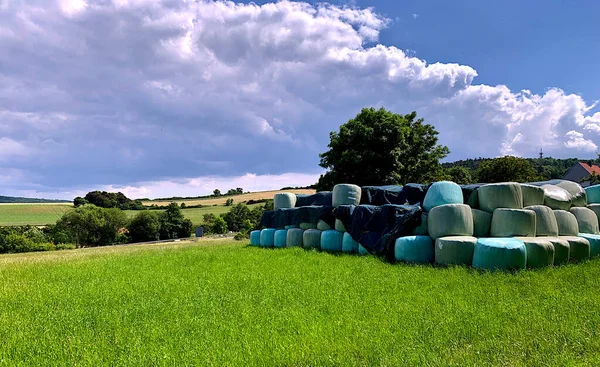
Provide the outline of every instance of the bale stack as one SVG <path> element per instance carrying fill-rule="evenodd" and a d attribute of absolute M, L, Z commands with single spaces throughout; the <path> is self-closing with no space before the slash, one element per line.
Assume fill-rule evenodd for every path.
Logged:
<path fill-rule="evenodd" d="M 334 208 L 343 205 L 359 205 L 361 200 L 362 191 L 360 187 L 356 185 L 348 184 L 339 184 L 335 185 L 333 191 L 332 204 Z M 335 222 L 335 230 L 342 232 L 346 232 L 346 229 L 343 224 L 340 220 L 336 219 Z"/>

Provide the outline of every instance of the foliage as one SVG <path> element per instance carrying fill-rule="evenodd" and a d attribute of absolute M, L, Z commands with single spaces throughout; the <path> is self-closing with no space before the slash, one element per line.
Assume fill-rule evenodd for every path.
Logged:
<path fill-rule="evenodd" d="M 179 206 L 175 203 L 171 203 L 164 212 L 161 213 L 158 218 L 160 225 L 159 234 L 161 240 L 167 239 L 182 238 L 190 237 L 193 230 L 193 223 L 183 215 Z"/>
<path fill-rule="evenodd" d="M 469 184 L 474 183 L 471 173 L 467 168 L 459 166 L 455 166 L 444 170 L 448 180 L 452 181 L 458 184 Z"/>
<path fill-rule="evenodd" d="M 92 204 L 98 207 L 105 208 L 118 208 L 124 210 L 144 210 L 145 208 L 140 200 L 132 200 L 126 197 L 123 193 L 119 192 L 116 193 L 103 191 L 93 191 L 86 194 L 84 198 L 79 197 L 75 198 L 74 203 L 76 207 L 87 204 Z"/>
<path fill-rule="evenodd" d="M 240 195 L 244 193 L 243 189 L 241 188 L 235 188 L 237 189 L 232 189 L 228 190 L 226 194 L 224 195 L 229 195 L 231 196 L 236 195 Z"/>
<path fill-rule="evenodd" d="M 4 227 L 0 228 L 0 253 L 11 253 L 35 251 L 47 251 L 56 249 L 54 245 L 43 231 L 33 226 L 17 226 L 15 227 Z"/>
<path fill-rule="evenodd" d="M 228 198 L 226 201 L 225 206 L 230 206 L 232 205 L 234 200 L 232 198 Z"/>
<path fill-rule="evenodd" d="M 222 196 L 221 191 L 219 189 L 215 189 L 213 192 L 213 196 L 217 197 Z"/>
<path fill-rule="evenodd" d="M 214 220 L 211 225 L 210 229 L 212 234 L 222 234 L 227 233 L 227 224 L 222 216 L 215 216 Z"/>
<path fill-rule="evenodd" d="M 416 112 L 404 116 L 381 109 L 365 108 L 354 118 L 340 126 L 339 132 L 330 132 L 329 150 L 320 154 L 320 166 L 328 170 L 325 174 L 320 177 L 316 187 L 318 191 L 329 190 L 337 183 L 347 182 L 356 184 L 360 186 L 369 185 L 404 184 L 411 182 L 418 183 L 429 182 L 440 175 L 442 171 L 439 161 L 450 153 L 447 147 L 438 145 L 438 133 L 432 125 L 425 124 L 423 119 L 416 119 Z"/>
<path fill-rule="evenodd" d="M 243 203 L 239 203 L 231 207 L 231 210 L 222 216 L 227 225 L 228 230 L 234 232 L 248 232 L 257 226 L 265 209 L 260 207 L 255 207 L 251 209 Z M 268 203 L 265 203 L 266 206 Z"/>
<path fill-rule="evenodd" d="M 141 242 L 157 240 L 159 239 L 159 233 L 160 227 L 159 216 L 156 212 L 148 211 L 141 211 L 134 216 L 130 221 L 127 227 L 129 239 L 133 242 Z"/>
<path fill-rule="evenodd" d="M 595 174 L 597 173 L 592 172 L 589 176 L 584 178 L 579 181 L 582 182 L 589 182 L 590 185 L 595 185 L 600 184 L 600 175 Z"/>
<path fill-rule="evenodd" d="M 504 156 L 506 157 L 497 158 L 483 162 L 476 173 L 480 182 L 490 183 L 501 182 L 530 182 L 538 179 L 534 167 L 527 159 L 510 156 Z"/>
<path fill-rule="evenodd" d="M 76 197 L 73 202 L 75 207 L 77 207 L 88 204 L 90 203 L 85 199 L 81 197 Z"/>
<path fill-rule="evenodd" d="M 111 245 L 125 242 L 125 239 L 119 231 L 126 226 L 127 220 L 126 214 L 122 210 L 114 208 L 102 208 L 89 204 L 74 209 L 64 214 L 57 222 L 53 229 L 53 236 L 56 242 L 74 243 L 78 246 L 94 246 Z"/>

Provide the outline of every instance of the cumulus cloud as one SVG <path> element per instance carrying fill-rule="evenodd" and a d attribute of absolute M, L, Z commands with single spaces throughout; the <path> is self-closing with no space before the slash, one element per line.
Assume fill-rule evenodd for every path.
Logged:
<path fill-rule="evenodd" d="M 532 155 L 542 147 L 547 154 L 560 157 L 593 152 L 600 132 L 600 113 L 591 114 L 594 105 L 581 97 L 552 87 L 540 96 L 527 91 L 511 91 L 505 86 L 475 85 L 476 71 L 471 66 L 448 63 L 429 63 L 390 45 L 377 44 L 380 32 L 392 23 L 372 9 L 285 1 L 260 5 L 218 1 L 79 0 L 35 1 L 3 3 L 0 13 L 0 77 L 0 172 L 20 172 L 0 181 L 5 192 L 70 193 L 95 187 L 151 187 L 145 196 L 167 196 L 165 186 L 175 194 L 185 191 L 185 184 L 169 186 L 168 182 L 219 177 L 232 181 L 247 176 L 245 190 L 255 181 L 268 180 L 258 185 L 265 190 L 269 180 L 275 188 L 298 183 L 275 181 L 274 176 L 294 180 L 303 175 L 314 178 L 319 174 L 318 153 L 325 150 L 329 132 L 367 106 L 381 106 L 403 113 L 415 110 L 440 131 L 440 141 L 450 147 L 453 158 L 507 154 Z M 199 186 L 195 190 L 214 190 Z"/>

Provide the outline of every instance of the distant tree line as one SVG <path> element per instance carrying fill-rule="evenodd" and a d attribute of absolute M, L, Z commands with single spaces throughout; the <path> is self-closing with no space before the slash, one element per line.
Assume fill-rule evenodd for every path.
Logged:
<path fill-rule="evenodd" d="M 143 210 L 145 208 L 141 200 L 134 200 L 130 199 L 120 192 L 93 191 L 86 194 L 85 197 L 76 197 L 74 200 L 74 206 L 77 207 L 88 204 L 91 204 L 101 208 L 115 208 L 123 210 Z"/>

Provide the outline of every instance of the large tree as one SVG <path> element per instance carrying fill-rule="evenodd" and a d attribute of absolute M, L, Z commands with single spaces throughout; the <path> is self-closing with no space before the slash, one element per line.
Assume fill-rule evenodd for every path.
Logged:
<path fill-rule="evenodd" d="M 532 164 L 527 159 L 510 156 L 504 156 L 506 157 L 497 158 L 485 161 L 480 165 L 477 174 L 479 182 L 485 183 L 508 182 L 530 182 L 538 179 L 536 172 Z"/>
<path fill-rule="evenodd" d="M 341 126 L 339 132 L 330 132 L 329 151 L 320 154 L 320 165 L 328 171 L 318 179 L 317 190 L 330 190 L 336 183 L 353 183 L 360 186 L 369 185 L 404 184 L 411 182 L 418 183 L 425 183 L 436 179 L 443 174 L 439 161 L 448 155 L 449 149 L 438 144 L 438 133 L 432 125 L 425 124 L 423 119 L 416 119 L 416 112 L 403 116 L 383 109 L 365 108 L 357 116 Z"/>

